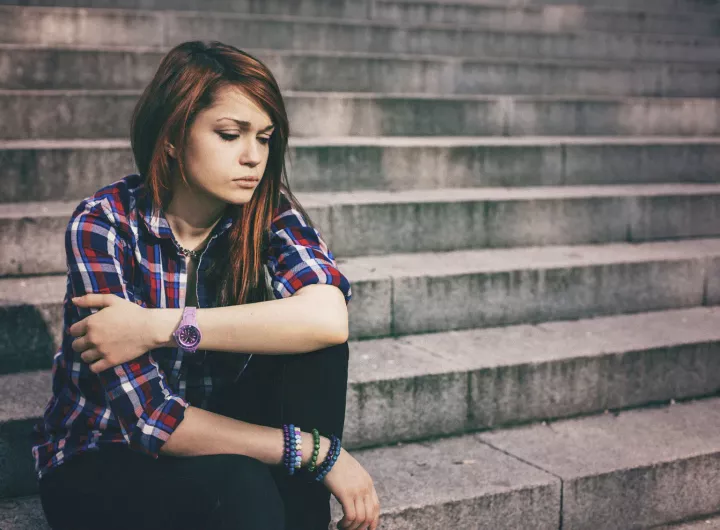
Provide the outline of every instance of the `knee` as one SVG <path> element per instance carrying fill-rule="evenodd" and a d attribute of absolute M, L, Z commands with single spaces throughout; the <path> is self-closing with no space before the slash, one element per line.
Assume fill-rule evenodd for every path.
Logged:
<path fill-rule="evenodd" d="M 231 519 L 236 516 L 241 516 L 248 528 L 265 528 L 269 529 L 284 528 L 284 504 L 280 493 L 272 476 L 269 466 L 258 460 L 244 455 L 222 455 L 220 464 L 224 470 L 224 483 L 219 494 L 218 503 L 218 511 Z"/>

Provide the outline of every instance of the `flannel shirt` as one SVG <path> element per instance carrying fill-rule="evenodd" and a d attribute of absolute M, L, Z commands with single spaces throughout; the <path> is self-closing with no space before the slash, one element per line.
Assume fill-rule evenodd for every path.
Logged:
<path fill-rule="evenodd" d="M 134 173 L 106 187 L 80 202 L 67 225 L 65 240 L 68 270 L 62 342 L 52 362 L 52 393 L 41 420 L 34 426 L 32 451 L 38 480 L 46 472 L 82 452 L 99 449 L 102 444 L 123 443 L 154 458 L 158 457 L 160 449 L 184 418 L 185 409 L 189 404 L 206 409 L 214 390 L 228 383 L 228 373 L 222 373 L 209 361 L 214 352 L 208 352 L 204 362 L 191 362 L 177 346 L 154 349 L 129 362 L 95 374 L 72 348 L 73 337 L 68 332 L 71 325 L 98 310 L 76 308 L 69 299 L 88 293 L 111 293 L 148 308 L 184 308 L 187 279 L 185 260 L 175 246 L 171 229 L 164 216 L 143 193 L 143 177 Z M 270 233 L 267 264 L 274 298 L 287 298 L 304 286 L 317 283 L 334 285 L 342 290 L 347 304 L 352 296 L 350 284 L 337 268 L 334 258 L 318 231 L 308 226 L 299 212 L 293 208 L 284 193 L 273 217 Z M 227 213 L 215 226 L 198 263 L 197 294 L 199 307 L 211 307 L 216 295 L 205 278 L 207 269 L 217 257 L 213 252 L 220 238 L 226 237 L 233 219 Z M 240 352 L 240 364 L 246 366 L 253 355 Z"/>

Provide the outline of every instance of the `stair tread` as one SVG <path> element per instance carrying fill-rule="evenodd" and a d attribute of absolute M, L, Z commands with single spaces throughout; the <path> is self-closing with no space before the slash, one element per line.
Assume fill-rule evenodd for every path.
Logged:
<path fill-rule="evenodd" d="M 570 36 L 590 34 L 623 35 L 632 35 L 641 38 L 662 38 L 666 40 L 699 42 L 706 41 L 720 44 L 720 37 L 709 35 L 670 34 L 643 31 L 586 29 L 557 28 L 553 29 L 533 28 L 524 29 L 497 27 L 480 27 L 469 24 L 465 25 L 443 22 L 424 22 L 420 23 L 408 22 L 399 23 L 395 21 L 378 18 L 361 19 L 357 18 L 321 17 L 298 15 L 207 11 L 165 10 L 99 7 L 85 8 L 58 6 L 8 6 L 0 5 L 0 12 L 4 11 L 10 14 L 14 11 L 29 15 L 53 14 L 64 15 L 77 15 L 86 21 L 89 15 L 93 17 L 107 15 L 115 20 L 123 16 L 128 16 L 133 18 L 144 17 L 162 23 L 163 16 L 208 20 L 220 19 L 227 20 L 307 24 L 315 26 L 320 25 L 331 25 L 367 28 L 386 28 L 402 30 L 446 30 L 454 32 L 473 33 L 510 34 L 549 36 Z M 500 7 L 495 5 L 453 2 L 453 4 L 468 7 Z M 521 11 L 531 6 L 505 5 L 505 11 Z M 694 15 L 691 11 L 685 15 Z"/>
<path fill-rule="evenodd" d="M 351 282 L 393 278 L 439 277 L 456 275 L 605 265 L 623 263 L 640 263 L 652 261 L 679 261 L 720 256 L 720 238 L 698 238 L 673 241 L 659 241 L 636 243 L 618 243 L 587 245 L 567 245 L 463 250 L 441 252 L 416 252 L 342 258 L 337 259 L 338 265 Z M 0 307 L 21 304 L 57 304 L 64 298 L 67 277 L 61 275 L 0 278 Z"/>
<path fill-rule="evenodd" d="M 327 207 L 345 205 L 410 203 L 431 203 L 485 201 L 532 200 L 610 197 L 702 196 L 720 193 L 720 184 L 688 183 L 670 183 L 664 184 L 594 185 L 527 187 L 450 188 L 405 190 L 366 190 L 323 192 L 300 192 L 294 193 L 304 207 Z M 32 201 L 17 203 L 0 203 L 0 220 L 9 219 L 48 217 L 69 217 L 81 199 L 69 201 Z"/>
<path fill-rule="evenodd" d="M 349 385 L 458 372 L 465 372 L 531 364 L 554 363 L 573 358 L 588 358 L 628 352 L 668 348 L 680 345 L 720 342 L 720 306 L 712 306 L 566 321 L 559 321 L 533 325 L 521 325 L 414 335 L 395 338 L 350 341 Z M 0 422 L 40 417 L 51 394 L 51 373 L 47 369 L 28 372 L 0 375 Z"/>
<path fill-rule="evenodd" d="M 523 146 L 604 145 L 634 146 L 659 145 L 720 145 L 720 136 L 557 136 L 520 136 L 514 137 L 450 136 L 413 137 L 405 136 L 384 136 L 374 137 L 352 136 L 325 137 L 291 138 L 289 144 L 294 147 L 339 146 L 415 147 L 488 147 L 500 146 L 519 147 Z M 61 139 L 57 140 L 43 139 L 28 139 L 26 140 L 0 140 L 0 150 L 47 149 L 125 149 L 130 147 L 130 141 L 125 139 Z"/>
<path fill-rule="evenodd" d="M 384 52 L 355 51 L 254 48 L 245 48 L 244 51 L 264 60 L 273 57 L 295 58 L 299 57 L 335 59 L 354 59 L 388 60 L 396 62 L 436 62 L 458 64 L 503 64 L 544 65 L 559 66 L 564 68 L 581 67 L 624 69 L 633 71 L 642 66 L 665 67 L 670 66 L 675 70 L 704 71 L 716 72 L 717 68 L 713 61 L 694 61 L 690 62 L 686 59 L 648 58 L 633 58 L 629 59 L 609 58 L 493 56 L 489 55 L 477 56 L 432 53 Z M 121 53 L 158 55 L 158 59 L 171 50 L 172 46 L 111 45 L 88 44 L 67 44 L 47 45 L 32 43 L 0 43 L 0 52 L 37 51 L 62 52 Z"/>

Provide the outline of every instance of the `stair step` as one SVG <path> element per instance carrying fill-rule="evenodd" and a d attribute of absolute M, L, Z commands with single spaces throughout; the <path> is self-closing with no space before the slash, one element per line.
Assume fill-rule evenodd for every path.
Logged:
<path fill-rule="evenodd" d="M 405 24 L 421 24 L 436 23 L 453 24 L 463 27 L 516 30 L 573 31 L 587 30 L 621 32 L 636 32 L 674 34 L 686 34 L 698 36 L 716 36 L 720 33 L 718 16 L 711 13 L 696 13 L 690 10 L 682 11 L 676 8 L 672 12 L 650 11 L 630 11 L 602 6 L 589 7 L 577 5 L 546 5 L 512 2 L 469 2 L 460 0 L 448 2 L 439 2 L 424 0 L 411 1 L 393 0 L 375 0 L 372 15 L 374 19 L 390 21 Z"/>
<path fill-rule="evenodd" d="M 720 236 L 720 184 L 661 184 L 655 185 L 532 187 L 524 188 L 452 188 L 432 190 L 333 192 L 298 193 L 297 196 L 337 259 L 391 253 L 436 252 L 471 249 L 645 241 L 682 238 Z M 0 262 L 0 276 L 59 274 L 66 272 L 65 233 L 68 221 L 79 200 L 0 204 L 0 248 L 4 249 Z"/>
<path fill-rule="evenodd" d="M 531 325 L 410 336 L 398 339 L 351 341 L 345 445 L 353 449 L 539 421 L 712 395 L 720 391 L 720 307 L 697 308 Z M 41 416 L 51 392 L 51 375 L 48 370 L 0 375 L 0 446 L 9 451 L 0 460 L 15 463 L 11 469 L 1 469 L 0 498 L 34 492 L 32 462 L 27 439 L 33 423 Z"/>
<path fill-rule="evenodd" d="M 514 3 L 525 5 L 579 5 L 594 8 L 612 8 L 619 9 L 640 10 L 652 12 L 659 12 L 680 10 L 681 11 L 690 10 L 702 13 L 717 14 L 720 7 L 718 0 L 513 0 Z M 488 0 L 468 0 L 469 3 L 484 3 Z M 439 0 L 440 3 L 444 3 L 449 0 Z M 489 0 L 492 2 L 498 1 L 496 0 Z"/>
<path fill-rule="evenodd" d="M 655 409 L 639 410 L 562 421 L 415 444 L 367 450 L 353 454 L 374 479 L 383 510 L 381 522 L 383 527 L 408 529 L 467 528 L 526 528 L 528 520 L 537 529 L 561 527 L 565 530 L 616 530 L 620 528 L 646 528 L 716 511 L 720 501 L 720 483 L 716 480 L 720 462 L 720 399 L 716 398 Z M 337 501 L 332 502 L 333 521 L 339 520 L 342 514 Z"/>
<path fill-rule="evenodd" d="M 638 98 L 523 96 L 494 96 L 448 95 L 438 96 L 347 93 L 306 93 L 288 91 L 284 95 L 293 137 L 382 136 L 634 136 L 701 136 L 720 135 L 720 100 L 711 98 Z M 0 111 L 6 118 L 0 125 L 0 140 L 43 139 L 53 140 L 70 139 L 122 138 L 128 135 L 131 115 L 141 91 L 27 90 L 0 91 Z"/>
<path fill-rule="evenodd" d="M 720 137 L 512 137 L 328 137 L 324 138 L 298 138 L 291 140 L 289 171 L 294 192 L 311 192 L 377 190 L 408 190 L 507 186 L 512 187 L 537 186 L 701 182 L 715 182 L 720 161 Z M 29 201 L 69 201 L 88 196 L 121 177 L 136 171 L 127 140 L 46 140 L 0 141 L 0 178 L 4 185 L 0 202 L 13 203 Z"/>
<path fill-rule="evenodd" d="M 364 339 L 572 319 L 719 304 L 720 238 L 632 244 L 622 243 L 582 246 L 558 246 L 455 251 L 440 253 L 412 253 L 337 259 L 338 266 L 353 286 L 353 299 L 349 307 L 351 339 Z M 47 367 L 51 354 L 60 343 L 62 328 L 62 302 L 65 296 L 66 279 L 63 275 L 0 279 L 0 335 L 5 339 L 0 349 L 0 373 Z"/>
<path fill-rule="evenodd" d="M 44 516 L 39 496 L 28 496 L 17 498 L 0 500 L 0 529 L 5 530 L 51 530 Z"/>
<path fill-rule="evenodd" d="M 494 58 L 467 58 L 415 55 L 265 50 L 246 50 L 256 55 L 271 69 L 282 90 L 379 92 L 386 93 L 465 94 L 479 93 L 502 94 L 561 94 L 627 96 L 716 97 L 720 90 L 720 74 L 713 63 L 659 62 L 624 62 Z M 0 44 L 0 63 L 12 66 L 0 71 L 0 89 L 143 89 L 152 78 L 165 52 L 140 48 L 57 47 L 53 48 Z"/>
<path fill-rule="evenodd" d="M 717 38 L 690 36 L 587 31 L 579 32 L 552 32 L 470 28 L 460 29 L 451 25 L 399 26 L 391 22 L 377 21 L 326 20 L 315 17 L 295 19 L 223 13 L 184 13 L 176 11 L 147 11 L 0 6 L 0 18 L 3 22 L 2 41 L 11 44 L 26 44 L 46 46 L 135 46 L 168 48 L 185 41 L 214 39 L 245 49 L 328 51 L 340 51 L 374 53 L 425 54 L 475 57 L 490 56 L 499 57 L 644 60 L 707 62 L 715 63 L 720 57 L 720 42 Z"/>
<path fill-rule="evenodd" d="M 366 0 L 294 0 L 290 3 L 286 0 L 264 0 L 260 2 L 252 0 L 36 0 L 0 0 L 0 5 L 96 8 L 109 8 L 196 11 L 211 11 L 245 13 L 344 18 L 383 18 L 383 9 L 376 4 L 405 4 L 415 6 L 426 4 L 434 4 L 452 6 L 483 7 L 542 8 L 583 7 L 591 12 L 612 10 L 636 15 L 642 13 L 648 16 L 672 13 L 682 15 L 688 14 L 707 15 L 717 14 L 719 5 L 716 0 L 514 0 L 510 3 L 499 0 L 373 0 L 372 4 Z"/>

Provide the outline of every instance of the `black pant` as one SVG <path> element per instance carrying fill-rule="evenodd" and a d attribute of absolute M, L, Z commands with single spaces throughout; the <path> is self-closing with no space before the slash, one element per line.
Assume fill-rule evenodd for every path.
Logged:
<path fill-rule="evenodd" d="M 287 474 L 284 466 L 271 466 L 244 455 L 217 455 L 190 457 L 160 456 L 157 460 L 119 445 L 77 455 L 46 474 L 40 482 L 41 501 L 47 519 L 54 530 L 125 530 L 160 529 L 225 530 L 326 530 L 330 521 L 330 493 L 323 484 Z M 237 383 L 216 394 L 217 399 L 210 408 L 214 412 L 252 423 L 280 428 L 283 423 L 293 423 L 307 432 L 316 427 L 324 437 L 334 434 L 342 438 L 346 399 L 349 349 L 346 343 L 299 355 L 254 355 Z"/>

